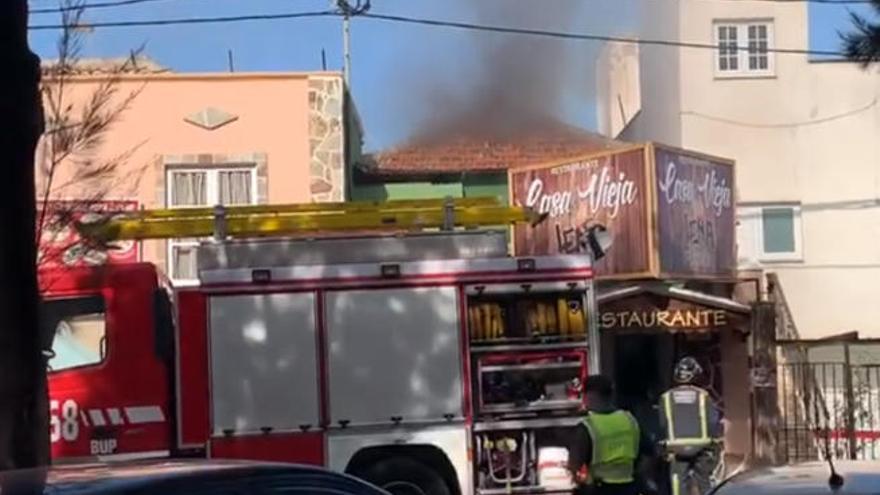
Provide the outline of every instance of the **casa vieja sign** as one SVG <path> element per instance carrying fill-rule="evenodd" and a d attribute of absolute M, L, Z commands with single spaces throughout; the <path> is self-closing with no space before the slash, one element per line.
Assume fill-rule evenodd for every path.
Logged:
<path fill-rule="evenodd" d="M 528 206 L 548 215 L 548 220 L 535 227 L 518 225 L 514 229 L 514 244 L 517 255 L 570 254 L 584 250 L 580 240 L 591 225 L 602 224 L 608 228 L 615 241 L 606 257 L 596 263 L 596 272 L 599 277 L 636 278 L 669 276 L 706 278 L 732 276 L 735 270 L 735 188 L 732 162 L 689 152 L 649 144 L 557 164 L 509 171 L 509 179 L 512 203 L 519 206 Z"/>
<path fill-rule="evenodd" d="M 662 168 L 663 176 L 657 180 L 661 198 L 668 205 L 683 204 L 700 204 L 714 213 L 716 217 L 720 217 L 726 210 L 732 207 L 732 191 L 728 183 L 729 177 L 724 177 L 713 169 L 706 170 L 702 174 L 702 179 L 698 178 L 695 182 L 692 178 L 680 178 L 678 171 L 678 166 L 673 158 L 668 158 Z"/>
<path fill-rule="evenodd" d="M 734 170 L 731 164 L 682 152 L 656 148 L 655 153 L 657 208 L 657 227 L 659 238 L 660 271 L 667 274 L 685 276 L 726 276 L 733 275 L 736 260 L 735 249 L 735 221 Z"/>
<path fill-rule="evenodd" d="M 648 184 L 645 152 L 642 147 L 582 160 L 575 160 L 556 166 L 510 171 L 511 197 L 515 205 L 528 206 L 548 215 L 548 219 L 537 226 L 524 228 L 517 226 L 514 230 L 514 245 L 518 254 L 529 255 L 558 254 L 570 254 L 582 251 L 580 240 L 592 222 L 607 226 L 614 236 L 615 246 L 596 268 L 599 275 L 646 273 L 650 266 Z M 626 246 L 626 249 L 615 249 L 618 244 Z"/>
<path fill-rule="evenodd" d="M 588 211 L 595 214 L 605 209 L 610 218 L 616 218 L 622 209 L 636 203 L 639 187 L 635 181 L 627 177 L 625 171 L 619 171 L 616 177 L 612 177 L 609 166 L 598 166 L 597 161 L 587 161 L 555 169 L 550 173 L 557 175 L 578 170 L 594 168 L 598 169 L 590 172 L 584 189 L 575 184 L 573 190 L 555 191 L 545 195 L 544 180 L 540 177 L 534 178 L 527 188 L 526 206 L 534 208 L 542 213 L 548 213 L 551 219 L 568 215 L 582 203 L 586 204 Z"/>

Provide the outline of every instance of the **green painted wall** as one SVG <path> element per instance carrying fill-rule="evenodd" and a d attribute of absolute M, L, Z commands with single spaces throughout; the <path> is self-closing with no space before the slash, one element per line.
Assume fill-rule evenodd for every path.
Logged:
<path fill-rule="evenodd" d="M 465 197 L 470 197 L 493 196 L 499 199 L 503 204 L 507 204 L 508 200 L 508 185 L 506 172 L 497 174 L 490 174 L 468 175 L 464 176 L 464 191 Z"/>
<path fill-rule="evenodd" d="M 449 196 L 457 198 L 463 197 L 462 185 L 458 183 L 407 182 L 400 183 L 374 184 L 356 185 L 353 189 L 353 200 L 376 201 L 411 199 L 426 199 L 443 198 Z"/>
<path fill-rule="evenodd" d="M 505 205 L 508 200 L 508 193 L 507 174 L 504 172 L 491 174 L 459 174 L 442 176 L 433 181 L 417 180 L 402 182 L 402 177 L 394 178 L 395 181 L 382 184 L 373 183 L 359 184 L 355 181 L 352 185 L 352 200 L 359 201 L 379 201 L 409 199 L 439 199 L 451 196 L 455 198 L 468 197 L 496 197 Z M 491 229 L 503 230 L 510 243 L 510 229 L 506 226 L 499 226 Z"/>
<path fill-rule="evenodd" d="M 354 199 L 354 185 L 353 180 L 355 164 L 360 162 L 362 157 L 363 152 L 362 148 L 364 135 L 363 128 L 357 108 L 348 90 L 346 88 L 344 101 L 345 121 L 344 119 L 346 141 L 345 144 L 345 198 L 348 200 Z"/>
<path fill-rule="evenodd" d="M 388 182 L 384 184 L 352 184 L 352 199 L 358 201 L 377 201 L 407 199 L 436 199 L 451 196 L 455 198 L 468 197 L 495 196 L 505 204 L 508 200 L 507 173 L 500 174 L 456 174 L 452 176 L 444 176 L 432 181 L 418 180 L 404 182 L 399 178 L 395 178 L 393 182 Z"/>

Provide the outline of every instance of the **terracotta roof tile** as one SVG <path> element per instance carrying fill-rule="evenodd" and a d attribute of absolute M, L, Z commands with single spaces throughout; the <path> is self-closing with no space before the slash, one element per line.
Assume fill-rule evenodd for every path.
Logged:
<path fill-rule="evenodd" d="M 122 73 L 129 74 L 162 73 L 171 72 L 166 68 L 147 56 L 139 55 L 131 57 L 111 58 L 84 58 L 69 62 L 67 66 L 60 68 L 58 60 L 42 60 L 41 69 L 45 76 L 51 76 L 62 70 L 69 75 L 105 75 Z"/>
<path fill-rule="evenodd" d="M 449 172 L 503 170 L 548 162 L 561 159 L 572 158 L 595 152 L 625 146 L 629 143 L 609 139 L 595 133 L 567 125 L 554 123 L 531 131 L 519 133 L 515 136 L 494 137 L 466 136 L 419 140 L 399 147 L 369 155 L 363 161 L 361 166 L 367 173 L 381 175 L 408 175 Z"/>

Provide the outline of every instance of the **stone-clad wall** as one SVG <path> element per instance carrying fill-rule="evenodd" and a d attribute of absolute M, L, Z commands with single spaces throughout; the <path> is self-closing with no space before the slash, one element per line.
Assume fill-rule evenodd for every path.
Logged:
<path fill-rule="evenodd" d="M 312 76 L 309 80 L 309 128 L 310 150 L 310 183 L 311 201 L 316 202 L 336 202 L 344 200 L 345 186 L 343 106 L 344 95 L 343 84 L 341 76 Z"/>

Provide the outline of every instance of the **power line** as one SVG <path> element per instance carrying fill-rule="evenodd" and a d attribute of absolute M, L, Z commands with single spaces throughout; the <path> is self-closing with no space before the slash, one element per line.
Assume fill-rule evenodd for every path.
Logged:
<path fill-rule="evenodd" d="M 801 3 L 846 5 L 871 4 L 871 0 L 722 0 L 725 1 L 754 2 L 775 3 L 792 3 L 794 4 Z"/>
<path fill-rule="evenodd" d="M 603 41 L 642 45 L 666 46 L 717 50 L 718 46 L 714 44 L 633 38 L 592 34 L 563 32 L 533 29 L 507 27 L 463 22 L 449 21 L 383 14 L 365 13 L 359 17 L 395 22 L 424 25 L 439 27 L 449 27 L 467 30 L 513 34 L 518 34 L 576 40 Z M 767 48 L 766 52 L 791 54 L 837 56 L 845 56 L 844 52 L 836 51 L 781 48 Z M 738 50 L 748 50 L 744 46 Z"/>
<path fill-rule="evenodd" d="M 95 2 L 63 7 L 31 9 L 30 14 L 44 14 L 61 13 L 75 11 L 82 9 L 94 9 L 119 7 L 168 0 L 113 0 L 115 1 Z M 725 1 L 743 1 L 767 3 L 807 3 L 831 5 L 867 5 L 873 2 L 870 0 L 722 0 Z M 360 12 L 353 12 L 354 16 Z"/>
<path fill-rule="evenodd" d="M 83 24 L 90 28 L 140 27 L 147 26 L 158 26 L 203 24 L 274 20 L 338 16 L 339 14 L 333 11 L 317 11 L 313 12 L 286 13 L 274 14 L 261 14 L 214 17 L 196 17 L 169 19 L 97 22 Z M 62 24 L 29 25 L 28 30 L 61 30 L 67 27 Z"/>
<path fill-rule="evenodd" d="M 838 120 L 860 114 L 875 107 L 878 103 L 878 99 L 875 98 L 866 105 L 856 109 L 825 117 L 806 121 L 785 123 L 757 123 L 745 122 L 727 118 L 705 114 L 694 111 L 683 111 L 680 115 L 694 116 L 723 123 L 744 127 L 763 129 L 796 128 L 820 124 Z"/>
<path fill-rule="evenodd" d="M 71 11 L 75 11 L 81 8 L 87 9 L 108 8 L 118 7 L 143 3 L 148 3 L 166 0 L 114 0 L 116 1 L 97 2 L 74 6 L 55 8 L 30 9 L 30 14 L 40 14 L 61 13 Z M 872 3 L 871 0 L 722 0 L 725 1 L 743 1 L 769 3 L 807 3 L 833 5 L 867 5 Z"/>
<path fill-rule="evenodd" d="M 718 50 L 717 44 L 688 42 L 602 35 L 586 33 L 578 33 L 498 26 L 491 25 L 373 13 L 365 12 L 357 17 L 384 21 L 487 32 L 526 35 L 561 39 L 614 42 L 630 44 Z M 92 28 L 135 27 L 224 23 L 322 17 L 340 17 L 339 11 L 324 11 L 270 14 L 262 14 L 214 17 L 197 17 L 170 19 L 95 22 L 87 25 Z M 838 51 L 783 48 L 767 48 L 765 51 L 773 53 L 844 57 L 845 53 Z M 66 27 L 62 24 L 29 25 L 29 30 L 60 30 Z M 738 50 L 748 50 L 744 46 Z"/>
<path fill-rule="evenodd" d="M 84 3 L 51 8 L 30 9 L 29 14 L 48 14 L 72 12 L 83 10 L 119 7 L 124 6 L 161 1 L 166 0 L 116 0 L 112 1 L 88 3 Z"/>

